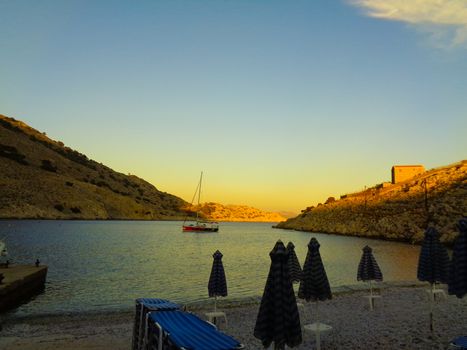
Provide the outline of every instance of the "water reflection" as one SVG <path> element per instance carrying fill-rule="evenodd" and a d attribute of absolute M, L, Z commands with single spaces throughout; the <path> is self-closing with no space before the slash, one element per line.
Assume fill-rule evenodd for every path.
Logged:
<path fill-rule="evenodd" d="M 269 254 L 277 239 L 294 242 L 300 263 L 304 263 L 311 233 L 272 229 L 269 223 L 222 223 L 220 233 L 181 233 L 181 222 L 75 221 L 1 221 L 0 226 L 0 237 L 6 236 L 11 259 L 16 263 L 33 263 L 37 257 L 50 268 L 45 292 L 29 303 L 20 307 L 15 313 L 25 314 L 120 309 L 125 309 L 131 306 L 136 297 L 159 297 L 181 302 L 191 302 L 207 299 L 207 284 L 212 263 L 212 253 L 218 249 L 222 252 L 230 297 L 261 296 L 270 265 Z M 356 283 L 356 274 L 363 246 L 370 245 L 384 275 L 385 281 L 415 280 L 419 247 L 398 243 L 314 233 L 321 245 L 320 251 L 332 286 Z"/>

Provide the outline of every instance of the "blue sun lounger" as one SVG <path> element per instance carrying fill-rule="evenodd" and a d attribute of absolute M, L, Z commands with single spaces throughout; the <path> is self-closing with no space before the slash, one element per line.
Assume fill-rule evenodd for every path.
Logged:
<path fill-rule="evenodd" d="M 243 349 L 244 346 L 232 337 L 221 332 L 212 324 L 199 318 L 198 316 L 187 312 L 177 311 L 161 311 L 152 313 L 148 316 L 148 350 L 226 350 Z"/>
<path fill-rule="evenodd" d="M 463 350 L 467 349 L 467 336 L 462 336 L 457 338 L 456 338 L 453 340 L 451 342 L 448 349 L 451 350 Z"/>
<path fill-rule="evenodd" d="M 133 332 L 132 347 L 133 350 L 139 350 L 143 349 L 145 332 L 146 319 L 148 312 L 168 311 L 181 309 L 178 304 L 169 301 L 165 299 L 151 298 L 140 298 L 136 300 L 135 311 L 135 316 Z"/>

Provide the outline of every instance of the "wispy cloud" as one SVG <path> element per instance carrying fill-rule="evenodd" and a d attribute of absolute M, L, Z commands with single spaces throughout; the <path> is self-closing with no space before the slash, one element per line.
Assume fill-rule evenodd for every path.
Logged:
<path fill-rule="evenodd" d="M 432 43 L 439 47 L 448 48 L 463 46 L 467 46 L 467 0 L 349 0 L 351 4 L 359 7 L 363 9 L 367 15 L 371 17 L 404 22 L 409 24 L 421 31 L 429 34 L 431 39 Z"/>

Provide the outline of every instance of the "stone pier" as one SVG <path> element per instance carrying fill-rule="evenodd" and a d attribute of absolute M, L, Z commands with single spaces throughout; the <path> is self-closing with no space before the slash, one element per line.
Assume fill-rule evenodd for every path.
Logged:
<path fill-rule="evenodd" d="M 47 266 L 21 265 L 10 265 L 8 268 L 0 267 L 0 277 L 2 273 L 4 277 L 0 284 L 0 312 L 16 307 L 26 300 L 44 289 L 47 271 Z"/>

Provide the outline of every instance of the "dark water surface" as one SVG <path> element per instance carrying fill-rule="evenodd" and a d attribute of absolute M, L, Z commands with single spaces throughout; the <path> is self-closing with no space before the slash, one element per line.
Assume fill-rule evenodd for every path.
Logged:
<path fill-rule="evenodd" d="M 305 261 L 308 242 L 313 235 L 321 243 L 321 253 L 331 285 L 337 286 L 357 283 L 356 273 L 363 247 L 367 244 L 371 246 L 383 273 L 385 281 L 415 280 L 419 247 L 405 244 L 350 237 L 272 229 L 270 223 L 221 223 L 219 233 L 181 233 L 181 222 L 105 221 L 0 221 L 0 238 L 5 236 L 10 258 L 14 263 L 33 263 L 37 257 L 49 267 L 45 292 L 14 311 L 16 316 L 52 313 L 130 309 L 137 297 L 160 297 L 183 303 L 207 300 L 207 284 L 212 263 L 212 255 L 217 248 L 224 254 L 223 260 L 227 278 L 229 298 L 238 298 L 262 295 L 270 263 L 269 253 L 278 238 L 285 243 L 292 241 L 301 264 Z"/>

